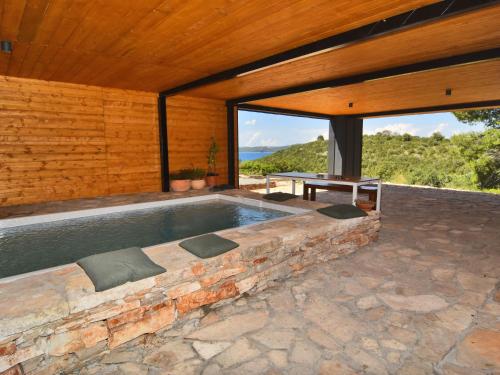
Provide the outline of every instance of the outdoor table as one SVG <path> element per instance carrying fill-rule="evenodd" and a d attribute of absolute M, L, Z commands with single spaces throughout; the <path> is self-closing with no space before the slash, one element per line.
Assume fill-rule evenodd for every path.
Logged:
<path fill-rule="evenodd" d="M 358 194 L 358 187 L 360 186 L 372 184 L 377 184 L 377 190 L 376 211 L 379 212 L 381 204 L 381 191 L 382 183 L 381 179 L 372 177 L 347 177 L 334 175 L 294 172 L 286 172 L 282 173 L 271 173 L 266 176 L 266 192 L 270 193 L 270 178 L 277 178 L 288 179 L 292 180 L 292 194 L 295 194 L 295 182 L 300 181 L 315 180 L 340 185 L 345 185 L 352 186 L 352 204 L 356 206 L 356 201 Z"/>

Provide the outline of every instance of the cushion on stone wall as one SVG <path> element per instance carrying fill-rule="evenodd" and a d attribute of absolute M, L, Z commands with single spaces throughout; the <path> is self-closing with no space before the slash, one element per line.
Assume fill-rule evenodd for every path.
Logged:
<path fill-rule="evenodd" d="M 235 242 L 221 237 L 215 234 L 210 233 L 185 240 L 179 243 L 181 247 L 200 258 L 210 258 L 224 253 L 239 246 L 239 244 Z"/>
<path fill-rule="evenodd" d="M 234 186 L 228 184 L 225 184 L 221 185 L 217 185 L 209 188 L 209 191 L 213 192 L 217 192 L 222 191 L 234 189 Z"/>
<path fill-rule="evenodd" d="M 95 286 L 95 292 L 103 291 L 118 286 L 130 281 L 136 281 L 166 272 L 166 269 L 153 262 L 148 256 L 144 254 L 141 248 L 137 247 L 133 247 L 89 256 L 76 261 L 81 268 L 82 267 Z"/>
<path fill-rule="evenodd" d="M 319 212 L 330 217 L 338 219 L 346 219 L 362 217 L 367 216 L 366 212 L 355 206 L 347 204 L 340 204 L 338 205 L 333 205 L 318 209 L 316 210 Z"/>
<path fill-rule="evenodd" d="M 271 193 L 263 195 L 263 197 L 264 199 L 276 201 L 281 202 L 292 199 L 297 197 L 296 195 L 288 193 L 278 192 L 275 192 Z"/>

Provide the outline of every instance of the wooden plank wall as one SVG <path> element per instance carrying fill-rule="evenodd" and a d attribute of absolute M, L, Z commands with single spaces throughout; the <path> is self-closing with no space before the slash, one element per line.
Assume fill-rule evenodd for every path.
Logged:
<path fill-rule="evenodd" d="M 161 172 L 159 148 L 157 94 L 115 89 L 103 89 L 104 107 L 104 117 L 109 190 L 109 194 L 161 191 Z"/>
<path fill-rule="evenodd" d="M 225 101 L 183 96 L 167 97 L 167 121 L 169 156 L 169 167 L 171 172 L 184 168 L 197 167 L 207 169 L 207 153 L 211 138 L 214 135 L 220 148 L 217 157 L 217 171 L 219 175 L 218 183 L 223 184 L 227 183 L 227 114 Z"/>
<path fill-rule="evenodd" d="M 0 206 L 124 193 L 160 191 L 160 175 L 156 94 L 122 90 L 0 76 Z"/>

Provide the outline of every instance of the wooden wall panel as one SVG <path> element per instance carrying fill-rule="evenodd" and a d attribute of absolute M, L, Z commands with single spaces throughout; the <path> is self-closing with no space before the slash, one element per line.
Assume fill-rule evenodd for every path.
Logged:
<path fill-rule="evenodd" d="M 146 94 L 137 92 L 114 89 L 103 89 L 105 134 L 107 149 L 108 182 L 110 194 L 139 192 L 160 190 L 160 164 L 157 107 L 157 100 L 156 95 Z"/>
<path fill-rule="evenodd" d="M 143 191 L 160 191 L 160 170 L 159 166 L 156 100 L 155 94 L 60 83 L 0 76 L 0 205 L 10 205 Z"/>
<path fill-rule="evenodd" d="M 224 101 L 182 96 L 167 97 L 167 121 L 169 156 L 169 167 L 171 172 L 184 168 L 197 167 L 207 169 L 207 153 L 211 138 L 214 135 L 220 150 L 217 156 L 217 171 L 219 175 L 219 183 L 227 183 L 227 113 Z"/>

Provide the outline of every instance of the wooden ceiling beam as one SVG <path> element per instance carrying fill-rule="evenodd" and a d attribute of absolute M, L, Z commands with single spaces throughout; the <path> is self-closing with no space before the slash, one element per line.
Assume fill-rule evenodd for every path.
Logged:
<path fill-rule="evenodd" d="M 377 71 L 365 73 L 318 82 L 281 89 L 259 94 L 227 100 L 229 103 L 238 104 L 276 97 L 294 94 L 328 88 L 332 88 L 345 86 L 380 79 L 384 79 L 409 74 L 467 64 L 496 59 L 500 58 L 500 48 L 494 48 L 481 51 L 454 56 L 425 61 L 392 68 L 384 69 Z"/>
<path fill-rule="evenodd" d="M 347 115 L 339 115 L 342 116 L 360 118 L 367 118 L 406 115 L 435 112 L 443 112 L 474 109 L 489 108 L 495 108 L 500 107 L 500 100 L 492 100 L 488 101 L 482 101 L 441 105 L 410 108 L 375 112 Z M 336 115 L 330 115 L 322 113 L 312 112 L 259 105 L 251 104 L 241 104 L 237 106 L 239 110 L 248 111 L 271 114 L 320 119 L 332 119 L 330 118 Z"/>
<path fill-rule="evenodd" d="M 346 115 L 347 117 L 364 118 L 381 117 L 405 115 L 436 112 L 444 112 L 466 110 L 488 108 L 495 108 L 500 107 L 500 100 L 493 100 L 489 101 L 484 101 L 461 103 L 457 103 L 446 105 L 431 106 L 411 108 L 376 112 L 364 113 L 360 114 Z"/>
<path fill-rule="evenodd" d="M 425 6 L 360 27 L 338 34 L 255 61 L 177 86 L 160 92 L 160 96 L 170 96 L 188 90 L 241 76 L 298 59 L 325 52 L 385 35 L 390 33 L 397 32 L 416 27 L 420 25 L 442 20 L 449 17 L 476 10 L 499 3 L 499 0 L 446 0 Z"/>
<path fill-rule="evenodd" d="M 468 108 L 467 102 L 473 108 L 493 105 L 500 100 L 500 82 L 497 78 L 500 71 L 500 58 L 496 59 L 409 74 L 401 75 L 385 79 L 380 79 L 344 86 L 304 92 L 255 101 L 247 104 L 320 113 L 328 115 L 344 115 L 363 116 L 373 113 L 377 116 L 404 114 L 408 112 L 418 113 L 427 111 L 452 110 L 462 107 Z"/>
<path fill-rule="evenodd" d="M 332 115 L 323 114 L 314 112 L 303 111 L 299 110 L 286 109 L 275 107 L 273 107 L 244 103 L 237 105 L 238 110 L 257 112 L 262 113 L 293 116 L 296 117 L 301 117 L 321 119 L 331 119 Z"/>

